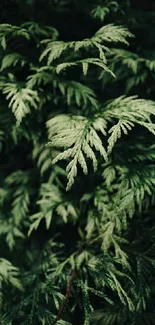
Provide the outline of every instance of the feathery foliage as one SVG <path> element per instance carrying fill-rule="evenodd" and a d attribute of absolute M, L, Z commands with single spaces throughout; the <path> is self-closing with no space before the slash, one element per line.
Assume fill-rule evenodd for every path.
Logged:
<path fill-rule="evenodd" d="M 43 1 L 10 1 L 4 0 L 4 10 L 0 11 L 1 22 L 0 27 L 0 149 L 1 156 L 0 174 L 0 324 L 5 325 L 130 325 L 155 325 L 154 317 L 155 275 L 155 248 L 154 244 L 155 232 L 154 210 L 155 204 L 155 146 L 154 142 L 155 128 L 155 108 L 154 87 L 155 53 L 154 30 L 155 7 L 153 2 L 123 1 L 94 0 L 83 2 L 75 0 Z"/>

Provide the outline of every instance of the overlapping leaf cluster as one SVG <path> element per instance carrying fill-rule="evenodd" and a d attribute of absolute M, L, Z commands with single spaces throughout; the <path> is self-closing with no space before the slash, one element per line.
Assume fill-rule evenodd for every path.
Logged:
<path fill-rule="evenodd" d="M 138 38 L 142 26 L 141 9 L 134 7 L 130 1 L 90 1 L 83 5 L 80 1 L 73 1 L 71 6 L 70 1 L 49 1 L 45 10 L 47 15 L 54 12 L 56 18 L 46 26 L 43 19 L 42 0 L 39 0 L 37 8 L 32 0 L 24 5 L 25 11 L 29 8 L 35 22 L 20 22 L 15 25 L 7 23 L 0 24 L 0 105 L 0 149 L 1 153 L 0 174 L 0 297 L 0 321 L 2 325 L 43 325 L 54 324 L 65 325 L 69 324 L 98 325 L 154 325 L 154 316 L 153 301 L 154 297 L 155 261 L 154 239 L 155 235 L 154 213 L 155 195 L 155 173 L 154 169 L 155 153 L 154 137 L 155 133 L 155 112 L 154 83 L 154 40 L 148 40 L 148 50 Z M 74 17 L 76 12 L 79 29 L 74 31 L 74 19 L 69 19 L 67 25 L 63 24 L 69 13 Z M 146 15 L 145 33 L 149 33 L 147 17 L 149 17 L 153 28 L 153 11 Z M 79 24 L 87 18 L 89 22 L 87 27 L 88 33 Z M 63 25 L 67 30 L 68 38 L 63 30 Z M 139 47 L 135 48 L 135 42 L 139 43 Z M 61 27 L 58 22 L 62 17 Z"/>

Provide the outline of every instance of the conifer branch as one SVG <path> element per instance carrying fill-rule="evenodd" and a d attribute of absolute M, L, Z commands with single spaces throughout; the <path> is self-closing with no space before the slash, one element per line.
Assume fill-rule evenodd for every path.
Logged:
<path fill-rule="evenodd" d="M 71 272 L 69 279 L 67 283 L 65 297 L 59 309 L 57 316 L 55 320 L 52 324 L 53 325 L 57 323 L 60 319 L 63 312 L 68 302 L 69 297 L 70 299 L 71 294 L 73 281 L 77 278 L 77 270 L 73 269 Z"/>

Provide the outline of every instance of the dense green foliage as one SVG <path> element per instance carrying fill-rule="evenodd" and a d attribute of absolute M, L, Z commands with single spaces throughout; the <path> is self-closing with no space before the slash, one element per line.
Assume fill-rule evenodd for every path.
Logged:
<path fill-rule="evenodd" d="M 155 129 L 155 38 L 155 6 L 153 2 L 97 0 L 84 1 L 78 0 L 29 0 L 4 1 L 0 19 L 0 147 L 1 155 L 0 174 L 0 325 L 91 325 L 155 325 L 155 316 L 153 304 L 155 296 L 155 223 L 154 219 L 155 203 L 155 145 L 154 141 Z"/>

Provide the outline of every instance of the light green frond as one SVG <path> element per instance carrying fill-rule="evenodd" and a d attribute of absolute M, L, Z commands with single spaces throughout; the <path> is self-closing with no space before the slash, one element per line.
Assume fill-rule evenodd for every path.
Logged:
<path fill-rule="evenodd" d="M 1 71 L 5 70 L 6 69 L 11 67 L 15 67 L 18 64 L 20 64 L 22 67 L 27 63 L 26 58 L 25 58 L 21 55 L 18 53 L 11 53 L 13 54 L 8 54 L 5 56 L 4 57 L 2 61 L 1 67 Z"/>
<path fill-rule="evenodd" d="M 27 30 L 18 26 L 14 26 L 10 24 L 0 24 L 0 42 L 3 49 L 5 50 L 7 46 L 7 42 L 9 38 L 17 36 L 21 36 L 27 39 L 28 41 L 30 38 L 30 36 Z"/>
<path fill-rule="evenodd" d="M 34 146 L 33 153 L 32 151 L 32 156 L 35 161 L 37 161 L 37 165 L 40 171 L 40 174 L 43 175 L 51 168 L 52 168 L 52 165 L 51 152 L 50 148 L 45 147 L 45 144 L 35 143 Z"/>
<path fill-rule="evenodd" d="M 4 284 L 2 283 L 4 282 L 8 284 L 12 284 L 11 285 L 16 287 L 21 290 L 22 288 L 22 286 L 19 279 L 19 269 L 11 264 L 12 263 L 3 258 L 0 258 L 0 284 Z"/>
<path fill-rule="evenodd" d="M 127 40 L 125 39 L 128 37 L 133 37 L 133 36 L 125 27 L 121 26 L 116 26 L 112 24 L 110 24 L 102 27 L 95 33 L 94 38 L 100 42 L 104 41 L 109 42 L 121 42 L 127 44 L 128 44 Z"/>
<path fill-rule="evenodd" d="M 68 174 L 68 182 L 67 189 L 70 189 L 74 182 L 74 178 L 76 177 L 77 173 L 77 164 L 80 164 L 85 174 L 88 172 L 87 163 L 85 159 L 84 154 L 91 159 L 93 163 L 93 167 L 96 169 L 97 165 L 97 161 L 94 153 L 93 152 L 93 148 L 101 154 L 106 161 L 107 159 L 107 155 L 101 140 L 96 131 L 100 131 L 104 136 L 106 133 L 106 122 L 101 118 L 96 118 L 96 120 L 92 122 L 81 116 L 74 116 L 60 115 L 52 119 L 47 122 L 47 126 L 49 131 L 49 136 L 51 140 L 48 144 L 48 146 L 56 147 L 60 148 L 64 147 L 66 149 L 56 157 L 52 162 L 55 163 L 60 160 L 65 159 L 72 158 L 72 159 L 67 166 L 66 170 Z"/>
<path fill-rule="evenodd" d="M 31 107 L 37 109 L 38 101 L 39 103 L 39 98 L 37 92 L 33 90 L 26 88 L 21 88 L 18 84 L 10 83 L 5 83 L 4 87 L 3 85 L 2 87 L 2 91 L 5 96 L 6 94 L 6 99 L 9 100 L 9 107 L 11 107 L 12 111 L 14 114 L 17 120 L 17 123 L 20 124 L 23 118 L 24 117 L 31 112 Z"/>
<path fill-rule="evenodd" d="M 94 65 L 100 68 L 101 68 L 112 75 L 114 77 L 115 77 L 114 73 L 111 71 L 103 61 L 102 59 L 98 58 L 87 58 L 83 60 L 79 60 L 72 62 L 66 62 L 58 64 L 56 68 L 56 71 L 58 74 L 67 68 L 73 67 L 75 66 L 82 65 L 82 68 L 85 76 L 86 72 L 87 71 L 88 71 L 89 65 Z M 87 70 L 85 68 L 85 71 L 83 67 L 87 67 Z"/>
<path fill-rule="evenodd" d="M 91 12 L 91 14 L 94 18 L 99 19 L 102 21 L 103 21 L 106 15 L 110 12 L 108 7 L 103 6 L 103 7 L 99 5 L 95 7 Z"/>
<path fill-rule="evenodd" d="M 120 119 L 118 123 L 112 127 L 111 128 L 108 132 L 111 133 L 111 134 L 108 140 L 108 153 L 112 153 L 111 152 L 116 142 L 120 137 L 121 139 L 122 132 L 122 130 L 124 134 L 127 135 L 128 133 L 134 125 L 132 122 L 126 120 Z"/>
<path fill-rule="evenodd" d="M 41 44 L 47 44 L 46 49 L 45 49 L 40 57 L 40 61 L 42 61 L 47 55 L 48 57 L 48 65 L 50 65 L 54 60 L 59 58 L 64 51 L 68 48 L 68 43 L 57 41 L 54 42 L 50 40 L 45 40 L 41 42 L 43 43 Z"/>
<path fill-rule="evenodd" d="M 29 233 L 28 234 L 30 235 L 32 231 L 37 229 L 40 224 L 41 221 L 44 220 L 46 224 L 46 228 L 49 229 L 50 226 L 52 221 L 53 217 L 55 218 L 59 215 L 61 217 L 64 223 L 66 223 L 69 219 L 73 221 L 74 222 L 77 218 L 78 214 L 76 209 L 72 203 L 67 200 L 64 195 L 63 191 L 59 190 L 55 185 L 49 183 L 45 183 L 44 185 L 43 183 L 40 192 L 40 199 L 37 203 L 39 206 L 40 211 L 31 216 L 30 218 L 32 222 L 29 229 Z"/>

